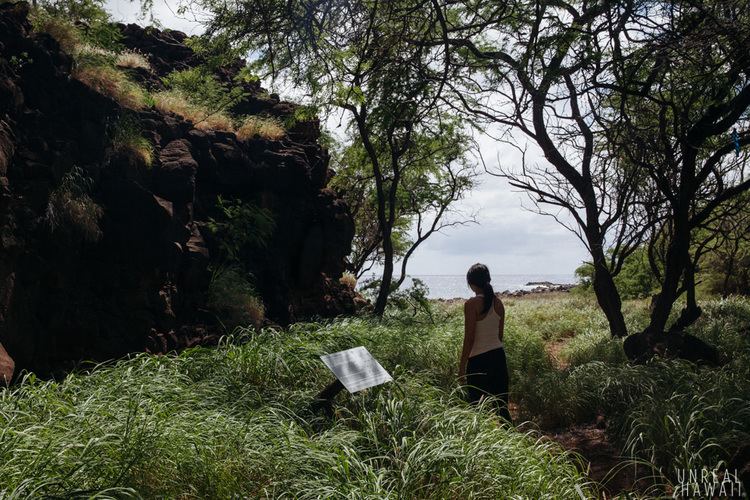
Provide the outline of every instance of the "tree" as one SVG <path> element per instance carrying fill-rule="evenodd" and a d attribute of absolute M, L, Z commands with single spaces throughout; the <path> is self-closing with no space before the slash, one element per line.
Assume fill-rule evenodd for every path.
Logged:
<path fill-rule="evenodd" d="M 461 99 L 462 109 L 484 123 L 499 125 L 506 132 L 499 140 L 520 150 L 524 159 L 518 168 L 503 166 L 493 173 L 509 179 L 511 185 L 527 192 L 535 210 L 554 217 L 579 237 L 590 253 L 594 269 L 593 286 L 599 305 L 607 317 L 612 335 L 623 336 L 627 332 L 614 279 L 626 259 L 640 244 L 648 229 L 641 226 L 634 193 L 642 174 L 637 168 L 617 168 L 600 143 L 602 135 L 598 120 L 602 105 L 597 94 L 598 81 L 612 79 L 610 67 L 602 62 L 611 57 L 612 48 L 605 41 L 619 35 L 633 12 L 633 6 L 620 7 L 613 1 L 592 3 L 584 2 L 535 1 L 440 3 L 436 0 L 433 4 L 441 23 L 441 36 L 430 43 L 453 47 L 455 64 L 462 67 L 461 77 L 447 83 Z M 521 134 L 538 146 L 548 165 L 536 166 L 526 161 L 526 149 L 514 134 Z"/>
<path fill-rule="evenodd" d="M 618 0 L 590 3 L 585 1 L 450 2 L 433 1 L 442 24 L 442 39 L 432 41 L 452 46 L 465 71 L 458 82 L 467 92 L 462 106 L 473 115 L 525 136 L 538 146 L 549 166 L 530 165 L 524 160 L 519 169 L 503 168 L 499 173 L 528 193 L 537 210 L 553 216 L 580 237 L 591 254 L 594 270 L 593 284 L 597 299 L 608 320 L 613 336 L 626 334 L 615 277 L 627 258 L 647 239 L 651 249 L 658 243 L 665 246 L 660 285 L 647 332 L 663 332 L 674 302 L 685 292 L 689 303 L 672 329 L 677 331 L 696 319 L 700 312 L 695 302 L 695 267 L 705 245 L 695 240 L 695 230 L 709 220 L 717 207 L 748 189 L 750 182 L 742 177 L 747 154 L 731 155 L 736 146 L 750 143 L 750 131 L 737 132 L 735 145 L 729 139 L 729 130 L 741 126 L 750 100 L 747 23 L 748 4 L 733 0 L 714 2 L 691 0 L 665 2 Z"/>
<path fill-rule="evenodd" d="M 255 67 L 266 69 L 271 77 L 283 76 L 298 87 L 309 91 L 313 104 L 326 111 L 337 109 L 343 111 L 356 141 L 354 147 L 361 148 L 364 176 L 371 180 L 375 203 L 377 251 L 383 267 L 381 282 L 374 309 L 375 314 L 382 315 L 393 284 L 398 226 L 410 212 L 403 208 L 405 197 L 444 178 L 445 174 L 461 177 L 466 144 L 460 140 L 461 125 L 447 114 L 448 107 L 440 97 L 452 75 L 445 48 L 414 43 L 428 37 L 438 21 L 423 9 L 420 0 L 316 2 L 268 0 L 231 3 L 215 0 L 201 0 L 200 5 L 211 14 L 206 33 L 220 51 L 230 47 L 255 54 Z M 456 191 L 454 195 L 433 197 L 432 201 L 414 200 L 415 206 L 436 207 L 429 215 L 423 211 L 411 212 L 417 219 L 418 235 L 402 258 L 402 272 L 415 248 L 441 227 L 447 208 L 462 192 Z M 468 185 L 463 181 L 455 185 L 462 190 Z"/>
<path fill-rule="evenodd" d="M 747 34 L 750 12 L 746 3 L 733 0 L 683 0 L 679 1 L 643 3 L 630 31 L 638 34 L 638 43 L 616 45 L 617 78 L 609 90 L 615 110 L 603 126 L 610 148 L 648 174 L 648 182 L 641 184 L 641 191 L 660 194 L 662 202 L 649 212 L 654 215 L 651 250 L 661 244 L 663 273 L 659 274 L 662 289 L 655 299 L 647 332 L 658 333 L 665 331 L 673 305 L 682 292 L 687 294 L 687 305 L 669 331 L 678 331 L 696 320 L 700 314 L 695 297 L 695 274 L 698 262 L 715 237 L 700 229 L 721 228 L 712 223 L 732 201 L 750 188 L 750 180 L 744 176 L 748 155 L 739 148 L 750 143 L 750 132 L 746 129 L 732 136 L 733 129 L 746 127 L 750 95 L 750 39 Z"/>
<path fill-rule="evenodd" d="M 723 298 L 733 294 L 750 294 L 750 209 L 748 192 L 732 202 L 730 209 L 721 210 L 721 217 L 717 217 L 703 230 L 711 240 L 712 245 L 698 274 L 708 280 L 708 288 L 710 292 L 720 294 Z"/>
<path fill-rule="evenodd" d="M 470 139 L 456 127 L 451 134 L 448 130 L 437 140 L 420 142 L 418 138 L 413 151 L 419 155 L 409 160 L 410 166 L 404 174 L 397 194 L 396 217 L 391 233 L 395 261 L 400 261 L 400 275 L 394 277 L 394 287 L 398 288 L 407 276 L 406 270 L 409 259 L 420 244 L 433 234 L 453 226 L 473 221 L 473 216 L 458 213 L 453 206 L 460 199 L 474 186 L 474 170 L 463 158 L 463 150 Z M 377 218 L 377 194 L 371 163 L 360 142 L 354 137 L 336 161 L 337 174 L 330 183 L 348 203 L 355 222 L 356 230 L 350 262 L 350 270 L 358 279 L 384 262 L 382 237 Z"/>

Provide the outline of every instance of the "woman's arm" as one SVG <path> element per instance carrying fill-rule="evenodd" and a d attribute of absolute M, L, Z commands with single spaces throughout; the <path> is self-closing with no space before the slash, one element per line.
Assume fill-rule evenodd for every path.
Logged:
<path fill-rule="evenodd" d="M 499 334 L 499 339 L 501 342 L 503 341 L 504 331 L 505 309 L 501 299 L 498 297 L 497 299 L 499 303 L 499 308 L 500 310 L 499 315 L 500 319 L 499 324 L 499 329 L 498 336 Z"/>
<path fill-rule="evenodd" d="M 464 333 L 464 338 L 461 356 L 459 363 L 459 376 L 462 380 L 465 376 L 469 355 L 474 343 L 476 323 L 476 314 L 473 307 L 470 304 L 468 300 L 464 305 L 464 322 L 465 326 Z"/>

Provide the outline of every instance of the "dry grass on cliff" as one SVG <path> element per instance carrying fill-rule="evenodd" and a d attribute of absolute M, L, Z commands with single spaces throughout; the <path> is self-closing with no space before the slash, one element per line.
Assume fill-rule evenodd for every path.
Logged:
<path fill-rule="evenodd" d="M 343 285 L 348 287 L 352 289 L 356 289 L 357 283 L 357 279 L 355 275 L 347 272 L 343 274 L 339 281 Z"/>
<path fill-rule="evenodd" d="M 222 111 L 213 111 L 193 103 L 181 92 L 176 90 L 170 90 L 157 93 L 153 97 L 156 108 L 163 113 L 173 113 L 193 123 L 195 128 L 203 130 L 217 130 L 230 132 L 234 131 L 233 121 L 228 115 Z"/>
<path fill-rule="evenodd" d="M 138 69 L 151 70 L 151 65 L 143 54 L 135 51 L 124 51 L 117 55 L 115 65 L 121 68 Z"/>
<path fill-rule="evenodd" d="M 142 136 L 142 131 L 136 119 L 129 117 L 124 117 L 117 123 L 112 136 L 112 144 L 114 151 L 123 152 L 135 158 L 145 167 L 150 168 L 152 165 L 154 157 L 154 147 L 150 141 Z"/>
<path fill-rule="evenodd" d="M 72 234 L 76 234 L 86 241 L 93 242 L 98 241 L 101 237 L 100 220 L 103 215 L 103 209 L 89 196 L 88 191 L 90 187 L 91 181 L 80 168 L 75 167 L 63 177 L 59 186 L 51 192 L 46 209 L 44 220 L 52 232 L 62 230 Z"/>
<path fill-rule="evenodd" d="M 143 109 L 146 105 L 148 100 L 148 95 L 144 89 L 129 79 L 127 75 L 122 71 L 105 64 L 79 64 L 72 72 L 74 77 L 83 83 L 97 91 L 114 99 L 122 106 L 135 110 Z"/>
<path fill-rule="evenodd" d="M 265 139 L 274 140 L 280 140 L 287 134 L 282 124 L 278 119 L 267 117 L 251 116 L 244 119 L 236 133 L 238 140 L 246 140 L 258 136 Z"/>
<path fill-rule="evenodd" d="M 73 53 L 76 57 L 76 59 L 84 59 L 84 64 L 86 59 L 94 59 L 99 58 L 102 60 L 114 61 L 117 56 L 114 52 L 97 46 L 86 43 L 80 43 L 74 48 Z"/>

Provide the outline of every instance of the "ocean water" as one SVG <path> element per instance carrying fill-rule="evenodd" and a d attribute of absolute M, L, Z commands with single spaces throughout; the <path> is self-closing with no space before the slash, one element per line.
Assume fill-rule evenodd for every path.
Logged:
<path fill-rule="evenodd" d="M 535 288 L 526 284 L 530 282 L 540 282 L 547 281 L 557 284 L 570 284 L 578 282 L 573 274 L 500 274 L 492 276 L 492 285 L 496 292 L 513 291 Z M 429 297 L 446 299 L 455 298 L 468 298 L 474 295 L 466 283 L 465 275 L 416 275 L 412 277 L 422 280 L 429 289 Z M 407 279 L 402 286 L 407 287 L 411 285 L 411 280 Z"/>

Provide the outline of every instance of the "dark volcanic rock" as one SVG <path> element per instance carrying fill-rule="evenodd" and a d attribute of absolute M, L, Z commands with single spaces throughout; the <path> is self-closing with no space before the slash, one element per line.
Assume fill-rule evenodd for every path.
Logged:
<path fill-rule="evenodd" d="M 15 364 L 12 358 L 8 354 L 0 343 L 0 386 L 5 385 L 9 385 L 13 379 L 14 372 L 15 368 Z"/>
<path fill-rule="evenodd" d="M 222 219 L 217 199 L 241 199 L 269 211 L 274 228 L 265 245 L 240 247 L 241 258 L 263 300 L 269 319 L 282 325 L 300 319 L 354 312 L 355 292 L 339 283 L 355 230 L 348 208 L 326 185 L 329 175 L 327 151 L 315 142 L 319 136 L 318 120 L 296 122 L 282 142 L 259 139 L 240 141 L 231 133 L 197 130 L 186 120 L 151 109 L 133 112 L 71 77 L 71 60 L 50 36 L 31 32 L 27 4 L 0 4 L 0 344 L 0 378 L 24 368 L 47 374 L 68 368 L 81 359 L 107 359 L 135 351 L 166 352 L 203 343 L 215 343 L 222 332 L 207 304 L 210 270 L 222 257 L 218 240 L 207 230 L 209 219 Z M 202 61 L 185 45 L 183 33 L 120 25 L 125 45 L 144 54 L 155 70 L 137 75 L 149 87 L 159 89 L 159 79 L 172 71 L 193 67 Z M 74 167 L 91 181 L 86 194 L 101 209 L 101 220 L 91 228 L 85 212 L 72 212 L 69 220 L 56 213 L 55 196 Z M 154 163 L 150 168 L 136 155 L 111 147 L 112 126 L 125 116 L 134 117 L 154 149 Z M 297 106 L 269 95 L 255 82 L 242 83 L 249 96 L 238 103 L 234 112 L 260 113 L 285 119 L 293 115 Z M 242 60 L 216 72 L 222 82 L 232 82 L 244 64 Z"/>

